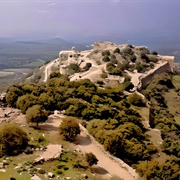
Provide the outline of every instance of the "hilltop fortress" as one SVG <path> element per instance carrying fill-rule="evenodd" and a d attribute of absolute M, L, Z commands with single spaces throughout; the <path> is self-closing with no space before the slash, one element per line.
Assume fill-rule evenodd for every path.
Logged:
<path fill-rule="evenodd" d="M 111 81 L 118 81 L 118 83 L 122 83 L 125 79 L 123 75 L 125 72 L 131 79 L 131 81 L 134 85 L 135 89 L 145 87 L 155 74 L 159 74 L 165 72 L 173 72 L 174 64 L 174 56 L 163 56 L 159 55 L 155 52 L 150 52 L 147 47 L 143 46 L 133 46 L 129 44 L 118 45 L 110 42 L 95 42 L 92 50 L 77 51 L 74 46 L 71 50 L 63 51 L 59 52 L 59 70 L 62 75 L 68 73 L 68 68 L 70 64 L 77 64 L 82 70 L 82 71 L 74 73 L 70 76 L 70 80 L 76 80 L 84 78 L 87 78 L 96 83 L 100 77 L 105 83 Z M 92 64 L 87 71 L 83 70 L 86 65 L 87 63 Z M 103 80 L 101 75 L 106 73 L 106 76 Z"/>

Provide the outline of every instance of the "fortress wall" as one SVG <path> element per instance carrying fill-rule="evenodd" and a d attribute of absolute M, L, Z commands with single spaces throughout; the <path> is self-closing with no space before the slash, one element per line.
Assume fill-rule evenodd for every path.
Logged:
<path fill-rule="evenodd" d="M 166 72 L 172 72 L 170 64 L 167 62 L 164 64 L 153 72 L 154 73 L 149 74 L 146 76 L 141 78 L 141 87 L 138 88 L 145 88 L 150 82 L 154 75 L 159 74 Z"/>
<path fill-rule="evenodd" d="M 163 62 L 168 62 L 171 69 L 171 72 L 173 72 L 174 64 L 174 56 L 160 56 L 160 60 Z"/>

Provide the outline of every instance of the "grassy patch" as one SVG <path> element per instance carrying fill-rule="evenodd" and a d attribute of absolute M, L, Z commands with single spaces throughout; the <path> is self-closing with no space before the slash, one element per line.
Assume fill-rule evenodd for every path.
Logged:
<path fill-rule="evenodd" d="M 21 65 L 20 67 L 27 68 L 34 68 L 42 66 L 44 63 L 45 62 L 37 61 L 32 61 L 34 62 L 29 62 L 31 63 Z"/>

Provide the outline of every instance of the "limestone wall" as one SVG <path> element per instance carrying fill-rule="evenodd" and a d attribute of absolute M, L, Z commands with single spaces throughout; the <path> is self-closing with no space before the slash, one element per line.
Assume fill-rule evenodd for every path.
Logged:
<path fill-rule="evenodd" d="M 171 72 L 173 72 L 174 64 L 174 56 L 158 56 L 160 57 L 160 61 L 164 62 L 168 62 L 171 70 Z"/>
<path fill-rule="evenodd" d="M 137 88 L 141 89 L 140 88 L 145 88 L 150 82 L 154 75 L 159 74 L 166 72 L 172 72 L 171 67 L 168 62 L 164 63 L 163 65 L 157 69 L 152 73 L 145 76 L 141 78 L 141 87 L 140 86 Z"/>

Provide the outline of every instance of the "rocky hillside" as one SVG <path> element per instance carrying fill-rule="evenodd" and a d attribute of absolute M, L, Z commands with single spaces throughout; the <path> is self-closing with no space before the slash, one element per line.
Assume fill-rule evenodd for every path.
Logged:
<path fill-rule="evenodd" d="M 104 42 L 100 43 L 94 43 L 94 46 L 92 50 L 81 51 L 77 51 L 75 48 L 69 51 L 61 51 L 58 59 L 52 61 L 36 70 L 34 74 L 25 81 L 28 82 L 33 82 L 46 81 L 52 72 L 56 73 L 58 72 L 68 75 L 71 81 L 81 79 L 90 79 L 91 81 L 100 85 L 106 85 L 110 86 L 115 85 L 122 83 L 128 79 L 130 79 L 134 86 L 138 86 L 140 78 L 147 76 L 147 74 L 151 74 L 159 68 L 165 65 L 167 62 L 169 67 L 164 69 L 163 72 L 169 72 L 174 70 L 172 69 L 174 57 L 160 56 L 156 51 L 150 52 L 147 47 L 141 46 L 133 46 L 129 44 L 119 45 L 114 44 L 109 42 Z"/>
<path fill-rule="evenodd" d="M 137 47 L 130 45 L 117 45 L 107 42 L 95 43 L 93 49 L 88 51 L 78 51 L 74 48 L 69 51 L 61 51 L 58 58 L 39 68 L 32 75 L 27 78 L 25 83 L 9 87 L 5 96 L 3 104 L 7 103 L 9 107 L 20 109 L 22 114 L 16 116 L 12 113 L 5 113 L 6 108 L 2 108 L 3 115 L 1 125 L 16 122 L 20 123 L 18 131 L 25 136 L 25 142 L 15 146 L 14 142 L 7 144 L 6 137 L 12 137 L 14 132 L 8 131 L 6 126 L 0 130 L 1 147 L 0 156 L 11 155 L 15 155 L 28 152 L 32 153 L 31 159 L 29 164 L 35 171 L 31 172 L 29 168 L 25 170 L 28 177 L 37 175 L 44 179 L 50 168 L 55 178 L 61 175 L 65 180 L 67 176 L 83 179 L 79 173 L 85 171 L 91 180 L 94 172 L 97 177 L 99 171 L 100 178 L 111 179 L 115 175 L 115 179 L 159 179 L 179 180 L 180 176 L 179 171 L 179 160 L 180 156 L 179 151 L 180 144 L 179 137 L 180 128 L 179 124 L 180 120 L 178 105 L 179 105 L 179 88 L 180 76 L 172 74 L 173 57 L 158 56 L 157 52 L 151 52 L 145 47 Z M 34 164 L 35 148 L 48 149 L 50 144 L 59 144 L 63 145 L 63 152 L 60 157 L 49 162 L 40 162 L 43 164 Z M 84 158 L 89 153 L 94 153 L 95 163 L 92 167 L 87 165 L 88 161 Z M 15 156 L 7 169 L 7 172 L 12 171 L 14 162 L 19 158 Z M 18 177 L 23 172 L 20 168 L 13 176 Z M 39 172 L 38 167 L 43 170 L 44 175 Z M 21 136 L 17 136 L 16 141 L 19 142 Z M 7 136 L 3 136 L 5 132 L 10 134 Z M 13 151 L 9 151 L 8 147 L 12 147 Z M 23 128 L 27 133 L 21 132 Z M 25 154 L 23 158 L 28 158 Z"/>

